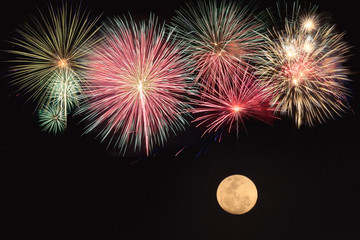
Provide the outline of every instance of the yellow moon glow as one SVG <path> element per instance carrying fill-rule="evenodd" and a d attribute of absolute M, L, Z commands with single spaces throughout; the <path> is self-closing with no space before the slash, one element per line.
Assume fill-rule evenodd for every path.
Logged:
<path fill-rule="evenodd" d="M 232 175 L 225 178 L 219 185 L 217 189 L 217 200 L 219 204 L 222 209 L 229 213 L 238 215 L 243 214 L 251 210 L 254 206 L 257 200 L 258 196 L 257 190 L 255 185 L 250 179 L 245 176 L 241 175 Z"/>

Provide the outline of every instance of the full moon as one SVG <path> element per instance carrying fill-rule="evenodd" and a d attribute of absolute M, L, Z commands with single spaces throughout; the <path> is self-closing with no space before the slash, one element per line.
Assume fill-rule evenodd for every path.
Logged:
<path fill-rule="evenodd" d="M 229 213 L 238 215 L 246 213 L 251 210 L 254 206 L 257 200 L 258 195 L 256 187 L 254 183 L 250 179 L 245 176 L 241 175 L 232 175 L 225 178 L 219 185 L 217 189 L 217 200 L 219 204 L 222 209 Z"/>

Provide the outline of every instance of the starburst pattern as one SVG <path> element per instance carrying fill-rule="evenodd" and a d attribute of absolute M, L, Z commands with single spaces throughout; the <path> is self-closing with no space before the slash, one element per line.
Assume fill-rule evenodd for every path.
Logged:
<path fill-rule="evenodd" d="M 346 60 L 346 55 L 348 51 L 348 47 L 342 40 L 343 34 L 336 34 L 334 26 L 324 23 L 322 23 L 320 17 L 315 14 L 316 7 L 307 12 L 301 14 L 299 5 L 293 4 L 293 15 L 285 19 L 284 28 L 282 29 L 275 27 L 266 35 L 267 44 L 264 45 L 263 57 L 261 61 L 258 70 L 262 84 L 266 86 L 269 92 L 275 93 L 271 100 L 271 104 L 276 106 L 276 111 L 293 117 L 298 128 L 303 124 L 311 126 L 317 123 L 323 123 L 327 119 L 335 118 L 335 116 L 339 116 L 347 109 L 347 102 L 346 98 L 348 91 L 343 83 L 348 80 L 346 67 L 343 66 Z"/>
<path fill-rule="evenodd" d="M 87 64 L 84 58 L 87 54 L 89 50 L 97 41 L 94 36 L 98 29 L 94 27 L 98 18 L 91 19 L 88 12 L 82 12 L 81 6 L 70 6 L 65 3 L 57 9 L 50 5 L 47 13 L 38 12 L 39 17 L 31 17 L 30 23 L 23 24 L 22 28 L 17 30 L 17 35 L 13 41 L 14 49 L 9 51 L 14 55 L 13 64 L 11 71 L 14 80 L 12 81 L 24 95 L 36 103 L 36 109 L 46 108 L 47 109 L 62 109 L 65 113 L 65 122 L 67 113 L 78 103 L 78 97 L 81 93 L 81 86 L 83 83 L 83 71 L 87 69 Z M 64 104 L 64 106 L 55 106 L 58 104 Z"/>
<path fill-rule="evenodd" d="M 39 110 L 38 120 L 41 128 L 42 128 L 42 130 L 53 134 L 57 134 L 64 131 L 64 130 L 66 126 L 65 111 L 57 106 L 53 106 L 47 105 L 45 106 Z"/>
<path fill-rule="evenodd" d="M 232 1 L 222 1 L 219 3 L 216 1 L 205 2 L 200 0 L 197 5 L 193 4 L 188 4 L 186 8 L 177 11 L 177 15 L 173 19 L 172 24 L 178 36 L 186 43 L 187 49 L 187 53 L 192 61 L 192 67 L 196 76 L 195 80 L 201 82 L 204 89 L 207 90 L 217 88 L 226 88 L 228 83 L 223 81 L 229 79 L 224 76 L 240 67 L 243 71 L 250 66 L 257 59 L 262 39 L 259 34 L 263 32 L 264 28 L 260 21 L 254 15 L 254 13 L 250 6 L 241 5 Z"/>
<path fill-rule="evenodd" d="M 122 152 L 126 152 L 128 146 L 133 146 L 135 151 L 145 149 L 147 156 L 155 145 L 163 145 L 170 134 L 183 129 L 187 122 L 184 117 L 187 113 L 186 109 L 190 107 L 185 101 L 188 93 L 188 61 L 183 55 L 183 49 L 178 43 L 170 39 L 172 33 L 167 34 L 164 25 L 157 24 L 157 19 L 152 15 L 149 21 L 138 24 L 131 20 L 116 18 L 104 26 L 103 41 L 95 49 L 90 58 L 90 69 L 88 76 L 90 87 L 85 90 L 89 103 L 83 107 L 80 112 L 86 112 L 86 119 L 90 122 L 87 128 L 86 133 L 99 128 L 102 141 L 106 139 Z"/>
<path fill-rule="evenodd" d="M 236 74 L 227 75 L 231 80 L 232 84 L 222 91 L 218 91 L 215 89 L 211 91 L 202 91 L 198 99 L 194 101 L 194 108 L 192 111 L 196 117 L 194 121 L 197 123 L 197 127 L 205 127 L 204 134 L 212 132 L 216 132 L 226 130 L 230 132 L 235 128 L 238 134 L 240 126 L 245 128 L 245 120 L 250 118 L 260 120 L 269 123 L 272 116 L 272 109 L 269 105 L 269 94 L 264 88 L 257 84 L 255 77 L 252 72 L 239 70 L 234 73 Z"/>

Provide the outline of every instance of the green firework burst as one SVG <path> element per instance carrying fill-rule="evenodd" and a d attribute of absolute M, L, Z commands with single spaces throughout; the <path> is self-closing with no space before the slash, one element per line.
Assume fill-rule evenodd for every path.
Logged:
<path fill-rule="evenodd" d="M 51 133 L 56 134 L 62 132 L 63 132 L 66 127 L 66 123 L 65 112 L 60 106 L 52 105 L 54 106 L 45 106 L 41 109 L 40 109 L 38 113 L 39 123 L 42 130 Z"/>

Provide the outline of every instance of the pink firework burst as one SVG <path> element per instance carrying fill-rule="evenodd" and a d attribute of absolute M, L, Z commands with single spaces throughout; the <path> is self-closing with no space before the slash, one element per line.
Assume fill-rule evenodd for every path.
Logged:
<path fill-rule="evenodd" d="M 159 25 L 155 17 L 151 16 L 149 21 L 138 24 L 130 20 L 117 18 L 109 24 L 104 26 L 103 40 L 95 49 L 91 55 L 88 78 L 89 87 L 85 91 L 88 102 L 81 110 L 87 112 L 86 119 L 90 121 L 86 133 L 96 128 L 100 129 L 100 136 L 102 140 L 109 139 L 114 146 L 124 153 L 128 146 L 134 146 L 134 152 L 145 148 L 147 156 L 155 145 L 163 145 L 171 132 L 175 132 L 184 129 L 187 122 L 184 116 L 190 107 L 186 102 L 186 97 L 188 90 L 187 60 L 182 55 L 183 50 L 181 46 L 174 42 L 165 31 L 164 25 Z"/>
<path fill-rule="evenodd" d="M 244 119 L 253 118 L 269 123 L 273 116 L 273 110 L 269 104 L 269 93 L 265 89 L 257 84 L 255 77 L 252 73 L 247 70 L 244 72 L 239 70 L 231 75 L 227 75 L 227 81 L 233 83 L 228 85 L 221 91 L 214 89 L 211 91 L 204 91 L 199 95 L 199 100 L 195 100 L 195 106 L 192 112 L 197 116 L 194 122 L 197 122 L 197 127 L 201 126 L 205 128 L 204 134 L 212 132 L 216 132 L 221 129 L 226 129 L 230 133 L 235 127 L 238 134 L 240 124 L 245 128 Z"/>

